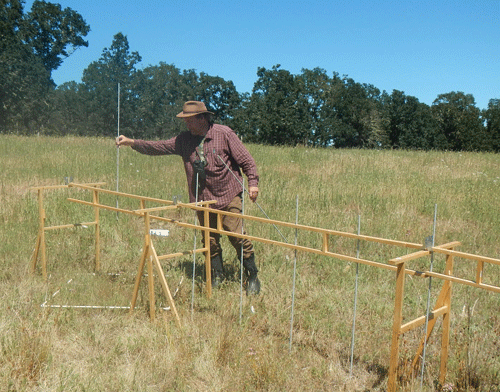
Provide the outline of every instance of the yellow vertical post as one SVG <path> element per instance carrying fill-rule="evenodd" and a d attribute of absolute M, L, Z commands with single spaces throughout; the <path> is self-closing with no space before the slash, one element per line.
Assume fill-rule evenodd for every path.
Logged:
<path fill-rule="evenodd" d="M 207 207 L 204 212 L 204 223 L 205 229 L 203 234 L 204 236 L 204 242 L 206 250 L 205 253 L 205 260 L 206 280 L 207 296 L 210 300 L 212 294 L 211 277 L 211 266 L 210 243 L 210 231 L 207 229 L 210 227 L 209 216 L 209 211 Z M 218 223 L 220 221 L 219 216 L 217 219 Z"/>
<path fill-rule="evenodd" d="M 329 252 L 329 237 L 328 233 L 323 233 L 323 238 L 322 251 L 325 252 Z"/>
<path fill-rule="evenodd" d="M 99 212 L 100 208 L 96 206 L 94 207 L 95 217 L 95 270 L 98 271 L 100 270 L 100 231 Z M 99 204 L 99 194 L 97 190 L 93 190 L 93 203 L 95 204 Z"/>
<path fill-rule="evenodd" d="M 132 313 L 132 312 L 135 307 L 137 300 L 138 293 L 140 285 L 141 278 L 143 273 L 145 262 L 149 252 L 149 247 L 145 242 L 143 251 L 139 264 L 139 266 L 135 281 L 133 293 L 131 302 L 130 313 Z"/>
<path fill-rule="evenodd" d="M 476 278 L 476 283 L 481 284 L 482 282 L 484 265 L 484 261 L 480 260 L 482 261 L 478 261 L 477 265 Z"/>
<path fill-rule="evenodd" d="M 166 298 L 170 305 L 171 309 L 174 314 L 178 326 L 181 327 L 180 319 L 177 311 L 169 288 L 164 274 L 155 249 L 151 242 L 150 250 L 151 258 L 154 262 L 158 272 L 160 284 L 162 285 Z"/>
<path fill-rule="evenodd" d="M 31 267 L 31 271 L 35 273 L 37 260 L 40 252 L 42 253 L 42 264 L 44 263 L 45 257 L 45 238 L 44 234 L 45 228 L 45 212 L 43 206 L 43 189 L 39 187 L 38 192 L 39 214 L 39 227 L 36 246 L 32 256 Z M 41 268 L 45 279 L 47 278 L 46 269 Z"/>
<path fill-rule="evenodd" d="M 40 233 L 38 233 L 35 248 L 32 255 L 31 263 L 31 267 L 30 269 L 32 273 L 34 273 L 36 269 L 36 264 L 40 247 L 40 243 L 41 239 L 40 237 Z"/>
<path fill-rule="evenodd" d="M 40 246 L 42 266 L 42 273 L 45 281 L 47 279 L 47 264 L 46 255 L 45 232 L 45 223 L 46 219 L 45 210 L 43 204 L 43 188 L 38 189 L 39 209 L 39 226 Z"/>
<path fill-rule="evenodd" d="M 447 367 L 448 354 L 449 346 L 449 336 L 451 317 L 451 301 L 452 281 L 447 281 L 443 284 L 447 286 L 446 295 L 444 299 L 444 304 L 447 308 L 447 310 L 443 316 L 443 328 L 441 345 L 441 349 L 440 380 L 441 385 L 443 385 L 446 379 Z M 445 274 L 448 275 L 452 275 L 453 271 L 453 255 L 447 255 L 446 259 Z"/>
<path fill-rule="evenodd" d="M 394 314 L 391 349 L 390 360 L 390 364 L 388 378 L 388 392 L 396 392 L 396 382 L 399 353 L 399 340 L 401 331 L 402 317 L 402 310 L 404 294 L 405 272 L 405 262 L 401 262 L 397 263 L 396 280 L 396 288 L 395 299 Z"/>
<path fill-rule="evenodd" d="M 149 309 L 151 322 L 155 319 L 155 313 L 156 309 L 155 304 L 154 281 L 153 270 L 153 256 L 151 253 L 151 247 L 148 247 L 149 251 L 147 257 L 148 282 L 149 301 L 150 307 Z"/>
<path fill-rule="evenodd" d="M 145 236 L 145 248 L 147 251 L 145 255 L 146 259 L 148 274 L 148 288 L 150 309 L 150 319 L 153 321 L 155 318 L 155 302 L 154 283 L 153 262 L 152 245 L 150 231 L 150 215 L 148 212 L 144 212 Z M 141 209 L 145 209 L 145 201 L 141 198 Z"/>

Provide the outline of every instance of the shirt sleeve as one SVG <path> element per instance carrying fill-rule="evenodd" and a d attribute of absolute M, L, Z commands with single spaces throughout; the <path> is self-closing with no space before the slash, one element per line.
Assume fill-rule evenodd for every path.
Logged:
<path fill-rule="evenodd" d="M 234 131 L 228 133 L 228 142 L 231 153 L 231 155 L 243 172 L 247 177 L 249 187 L 257 187 L 259 182 L 259 178 L 257 170 L 256 162 L 252 156 L 243 144 Z"/>
<path fill-rule="evenodd" d="M 139 139 L 135 139 L 132 148 L 136 151 L 142 154 L 149 155 L 165 155 L 180 154 L 177 150 L 178 143 L 176 143 L 176 137 L 167 140 L 151 141 L 147 141 Z"/>

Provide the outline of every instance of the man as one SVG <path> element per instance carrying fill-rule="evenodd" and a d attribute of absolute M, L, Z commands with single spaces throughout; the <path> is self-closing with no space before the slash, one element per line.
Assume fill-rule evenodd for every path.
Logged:
<path fill-rule="evenodd" d="M 188 130 L 168 140 L 154 141 L 134 140 L 121 135 L 116 140 L 116 146 L 129 146 L 140 153 L 150 155 L 178 155 L 182 157 L 188 185 L 190 202 L 201 201 L 215 200 L 214 209 L 238 213 L 242 213 L 243 180 L 240 168 L 248 179 L 248 194 L 254 203 L 258 195 L 258 176 L 255 161 L 232 129 L 226 126 L 213 123 L 211 117 L 213 113 L 207 110 L 204 103 L 197 101 L 188 101 L 183 106 L 183 111 L 176 116 L 185 121 Z M 247 295 L 260 293 L 260 282 L 257 276 L 258 270 L 256 266 L 253 246 L 250 240 L 227 236 L 241 259 L 243 255 L 243 265 L 247 283 L 246 291 Z M 210 233 L 210 244 L 212 286 L 217 287 L 223 279 L 223 268 L 222 249 L 220 243 L 220 234 Z M 221 215 L 224 230 L 238 233 L 242 233 L 242 219 Z M 210 227 L 217 228 L 217 214 L 209 213 Z M 197 212 L 198 219 L 204 226 L 204 212 Z"/>

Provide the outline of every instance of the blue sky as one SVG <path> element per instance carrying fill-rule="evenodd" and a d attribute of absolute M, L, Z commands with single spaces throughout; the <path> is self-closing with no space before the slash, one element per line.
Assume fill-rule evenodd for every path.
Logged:
<path fill-rule="evenodd" d="M 142 57 L 140 68 L 165 62 L 181 69 L 191 69 L 233 81 L 239 93 L 252 91 L 258 67 L 270 68 L 277 64 L 294 74 L 299 74 L 303 68 L 323 68 L 330 76 L 335 72 L 346 75 L 360 83 L 367 83 L 390 93 L 397 89 L 429 105 L 441 94 L 458 91 L 473 95 L 479 108 L 486 108 L 489 100 L 500 97 L 500 0 L 364 1 L 308 0 L 242 1 L 232 0 L 206 1 L 168 0 L 59 0 L 52 0 L 64 8 L 69 7 L 81 14 L 92 29 L 87 38 L 90 47 L 77 50 L 52 74 L 56 84 L 74 80 L 80 83 L 83 71 L 90 63 L 99 59 L 104 48 L 110 46 L 116 33 L 121 32 L 127 36 L 131 51 L 137 51 Z M 25 3 L 26 13 L 31 7 L 31 0 Z"/>

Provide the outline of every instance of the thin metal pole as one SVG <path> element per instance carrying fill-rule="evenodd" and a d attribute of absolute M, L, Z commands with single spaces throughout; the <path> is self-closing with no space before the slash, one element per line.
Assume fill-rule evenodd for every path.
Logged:
<path fill-rule="evenodd" d="M 351 346 L 350 369 L 350 376 L 352 376 L 353 366 L 354 349 L 355 337 L 355 329 L 356 323 L 357 305 L 358 287 L 359 267 L 359 263 L 356 263 L 355 289 L 354 296 L 354 303 L 353 318 L 352 329 Z M 360 240 L 358 237 L 357 245 L 356 258 L 359 258 L 360 250 Z M 360 215 L 358 215 L 358 224 L 357 233 L 359 237 L 360 234 Z"/>
<path fill-rule="evenodd" d="M 243 305 L 243 240 L 241 243 L 240 265 L 240 311 L 239 320 L 240 326 L 242 321 Z M 242 201 L 242 207 L 241 228 L 241 234 L 244 234 L 244 225 L 243 216 L 245 213 L 245 198 L 243 194 Z M 242 185 L 244 189 L 245 188 L 244 184 L 244 180 Z"/>
<path fill-rule="evenodd" d="M 120 135 L 120 83 L 118 83 L 118 87 L 117 94 L 118 92 L 117 105 L 117 137 L 121 136 Z M 119 192 L 119 153 L 120 149 L 118 145 L 117 147 L 116 166 L 117 166 L 116 171 L 116 192 Z M 118 197 L 117 195 L 116 202 L 116 208 L 118 208 L 119 207 L 118 202 Z M 118 210 L 116 214 L 117 220 L 118 218 Z"/>
<path fill-rule="evenodd" d="M 193 255 L 192 288 L 191 303 L 191 318 L 193 318 L 194 308 L 194 300 L 195 280 L 196 258 L 197 238 L 196 234 L 196 230 L 194 230 L 194 234 Z M 196 182 L 195 201 L 196 206 L 198 203 L 199 181 L 199 176 L 197 172 L 196 175 Z M 195 220 L 194 224 L 196 224 L 197 217 L 197 213 L 195 211 Z"/>
<path fill-rule="evenodd" d="M 432 284 L 432 278 L 430 275 L 429 280 L 426 314 L 424 336 L 424 344 L 422 357 L 421 376 L 421 381 L 420 388 L 422 391 L 423 385 L 424 373 L 426 353 L 427 339 L 427 331 L 429 319 L 430 304 L 430 300 Z M 434 215 L 433 227 L 432 242 L 432 247 L 434 247 L 435 243 L 436 222 L 437 216 L 437 204 L 435 204 Z M 433 270 L 434 252 L 431 252 L 430 271 L 431 273 Z"/>
<path fill-rule="evenodd" d="M 221 161 L 227 169 L 240 184 L 243 188 L 243 191 L 249 194 L 249 192 L 244 185 L 238 178 L 230 169 L 224 160 L 217 154 L 216 153 L 214 148 L 213 152 Z M 270 220 L 270 218 L 262 208 L 256 200 L 255 202 L 254 202 L 261 211 L 265 216 L 266 218 Z M 276 230 L 281 236 L 286 243 L 288 243 L 287 239 L 284 236 L 274 223 L 273 225 Z"/>
<path fill-rule="evenodd" d="M 290 327 L 289 350 L 290 353 L 292 349 L 293 324 L 294 318 L 295 289 L 296 287 L 296 275 L 297 253 L 297 248 L 294 251 L 294 263 L 293 274 L 292 297 L 291 316 Z M 299 197 L 297 194 L 296 199 L 296 218 L 295 222 L 298 226 L 298 211 L 299 201 Z M 295 233 L 295 246 L 298 242 L 298 228 L 296 228 Z"/>

